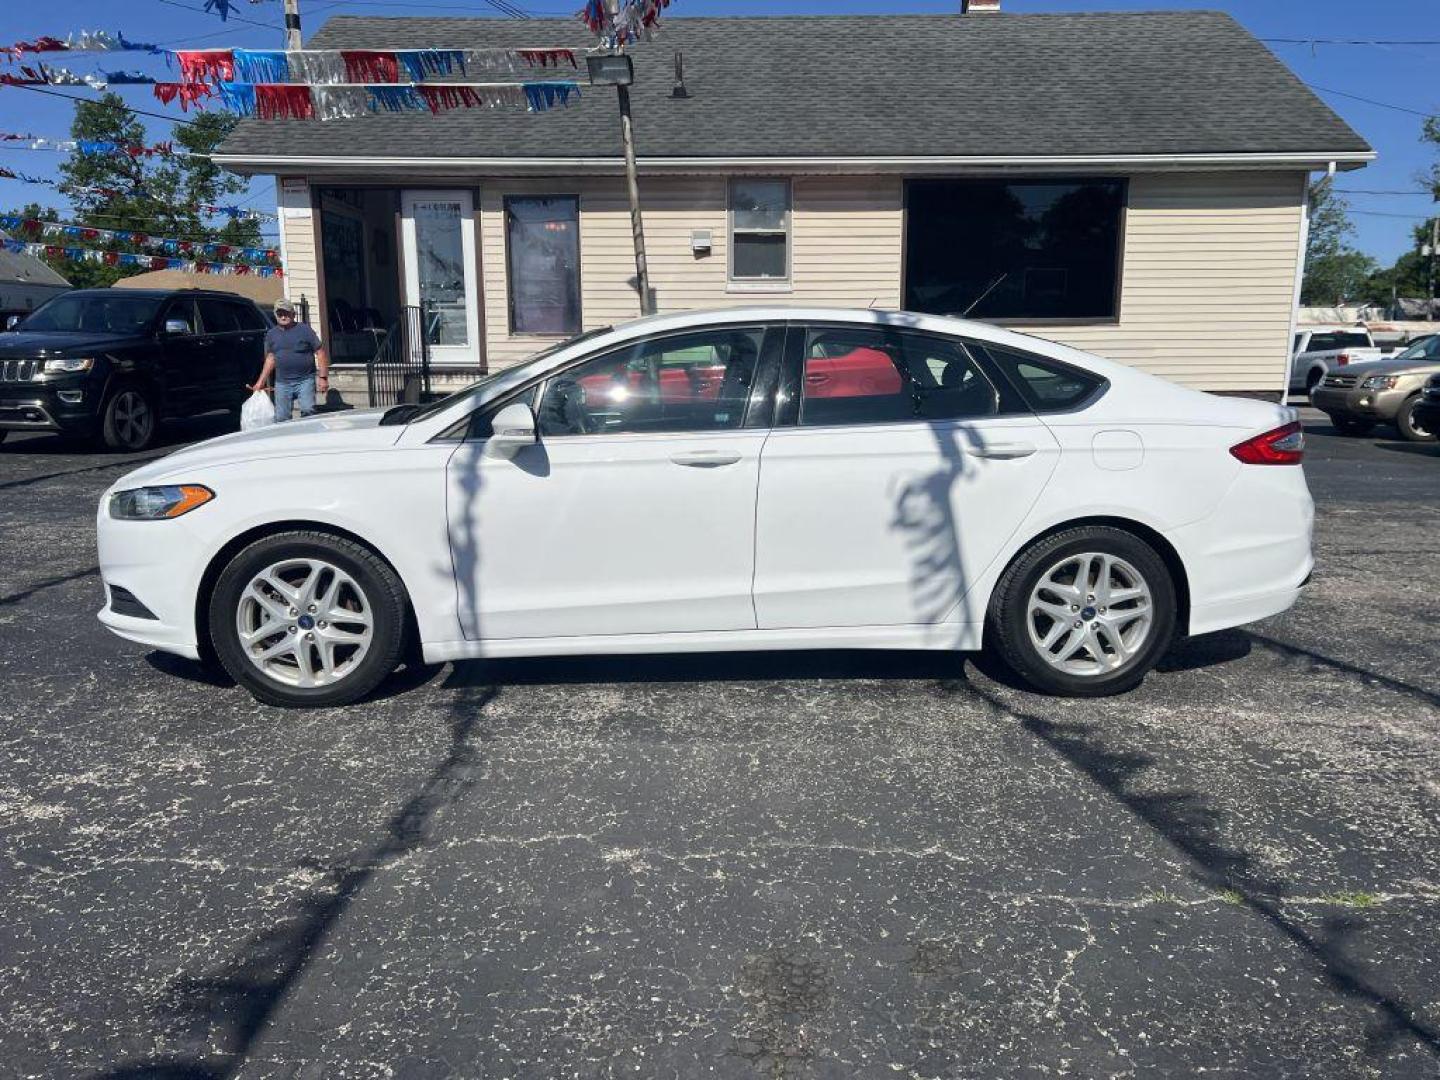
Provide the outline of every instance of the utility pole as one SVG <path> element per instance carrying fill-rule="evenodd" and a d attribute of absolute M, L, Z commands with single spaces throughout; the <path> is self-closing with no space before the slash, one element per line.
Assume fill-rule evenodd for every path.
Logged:
<path fill-rule="evenodd" d="M 654 314 L 653 295 L 650 288 L 638 183 L 638 174 L 635 152 L 629 86 L 622 81 L 617 87 L 626 178 L 630 208 L 638 290 L 640 298 L 640 311 L 642 315 Z M 618 14 L 619 0 L 606 0 L 606 6 L 613 20 Z"/>
<path fill-rule="evenodd" d="M 1436 290 L 1437 251 L 1440 246 L 1440 213 L 1431 219 L 1431 235 L 1429 248 L 1428 279 L 1426 301 L 1426 320 L 1434 320 L 1434 313 Z"/>
<path fill-rule="evenodd" d="M 284 0 L 285 40 L 285 47 L 287 51 L 299 50 L 303 48 L 299 7 L 299 0 Z"/>

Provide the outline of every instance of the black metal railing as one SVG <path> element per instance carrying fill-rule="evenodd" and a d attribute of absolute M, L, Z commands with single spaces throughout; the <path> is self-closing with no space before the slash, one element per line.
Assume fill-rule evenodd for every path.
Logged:
<path fill-rule="evenodd" d="M 367 363 L 367 379 L 369 403 L 372 407 L 428 401 L 431 396 L 431 380 L 429 336 L 424 331 L 426 310 L 419 306 L 404 306 L 394 324 L 390 327 L 374 357 Z"/>

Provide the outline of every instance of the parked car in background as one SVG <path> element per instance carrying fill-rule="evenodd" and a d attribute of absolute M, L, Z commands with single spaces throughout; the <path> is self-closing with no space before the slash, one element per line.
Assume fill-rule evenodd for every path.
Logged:
<path fill-rule="evenodd" d="M 1311 392 L 1311 404 L 1329 415 L 1337 430 L 1344 434 L 1365 435 L 1378 423 L 1394 423 L 1403 438 L 1413 441 L 1434 441 L 1440 429 L 1425 422 L 1417 412 L 1426 380 L 1440 371 L 1440 335 L 1431 335 L 1417 340 L 1402 352 L 1389 359 L 1353 364 L 1329 374 Z"/>
<path fill-rule="evenodd" d="M 1319 326 L 1302 329 L 1294 337 L 1288 390 L 1293 393 L 1309 393 L 1331 369 L 1383 358 L 1400 347 L 1377 345 L 1370 331 L 1363 326 Z"/>
<path fill-rule="evenodd" d="M 0 441 L 11 431 L 48 431 L 70 436 L 93 437 L 112 450 L 137 451 L 151 444 L 163 419 L 188 417 L 219 409 L 238 410 L 263 363 L 264 315 L 252 301 L 229 293 L 198 290 L 169 291 L 90 289 L 70 291 L 49 301 L 0 336 Z"/>
<path fill-rule="evenodd" d="M 1440 433 L 1440 374 L 1434 374 L 1428 379 L 1422 392 L 1412 411 L 1413 423 L 1432 433 Z"/>
<path fill-rule="evenodd" d="M 367 694 L 415 647 L 429 663 L 465 658 L 818 648 L 992 650 L 1034 687 L 1066 696 L 1113 694 L 1135 686 L 1180 634 L 1200 634 L 1261 619 L 1291 607 L 1310 572 L 1313 505 L 1300 466 L 1304 437 L 1292 410 L 1273 403 L 1206 395 L 1077 350 L 980 323 L 912 313 L 771 307 L 657 316 L 575 338 L 435 404 L 326 416 L 214 439 L 146 465 L 114 483 L 98 507 L 99 561 L 108 599 L 98 618 L 120 637 L 193 658 L 214 657 L 259 700 L 290 706 L 340 705 Z"/>

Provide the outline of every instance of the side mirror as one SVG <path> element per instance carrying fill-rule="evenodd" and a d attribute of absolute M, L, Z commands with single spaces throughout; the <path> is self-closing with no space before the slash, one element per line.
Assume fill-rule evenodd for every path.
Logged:
<path fill-rule="evenodd" d="M 191 332 L 189 324 L 185 320 L 172 318 L 165 320 L 164 329 L 165 334 L 186 335 Z"/>
<path fill-rule="evenodd" d="M 492 418 L 492 433 L 486 442 L 485 453 L 491 457 L 513 458 L 521 449 L 538 443 L 535 415 L 528 405 L 516 402 L 504 407 Z"/>
<path fill-rule="evenodd" d="M 12 330 L 21 322 L 21 316 L 11 314 L 13 315 L 8 316 L 5 323 L 5 328 L 7 331 Z"/>

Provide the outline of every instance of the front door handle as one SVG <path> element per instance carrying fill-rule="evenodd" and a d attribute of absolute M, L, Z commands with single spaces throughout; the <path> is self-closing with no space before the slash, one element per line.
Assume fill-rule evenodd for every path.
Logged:
<path fill-rule="evenodd" d="M 1002 460 L 1023 458 L 1033 455 L 1037 449 L 1034 443 L 1027 442 L 995 442 L 976 446 L 967 447 L 965 452 L 971 456 L 989 459 L 997 459 Z"/>
<path fill-rule="evenodd" d="M 676 454 L 671 456 L 670 460 L 677 465 L 699 468 L 713 468 L 731 465 L 737 463 L 741 460 L 741 455 L 709 450 L 701 450 Z"/>

